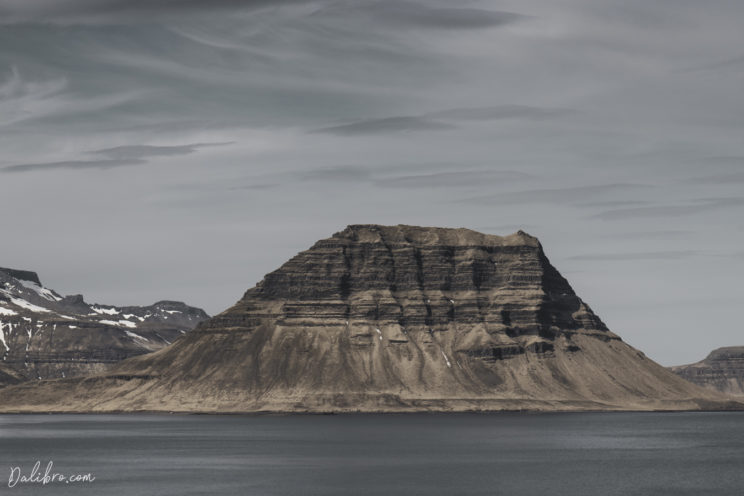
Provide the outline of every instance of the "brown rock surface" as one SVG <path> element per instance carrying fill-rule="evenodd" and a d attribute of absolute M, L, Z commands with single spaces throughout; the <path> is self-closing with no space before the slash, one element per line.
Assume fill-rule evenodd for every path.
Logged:
<path fill-rule="evenodd" d="M 0 363 L 0 387 L 4 386 L 9 385 L 17 384 L 26 379 L 24 377 L 14 369 L 6 365 Z"/>
<path fill-rule="evenodd" d="M 7 387 L 0 391 L 0 409 L 6 411 L 192 411 L 196 412 L 325 411 L 599 410 L 737 408 L 722 395 L 694 386 L 649 359 L 608 330 L 547 259 L 537 239 L 522 232 L 503 237 L 482 234 L 470 230 L 399 226 L 355 225 L 298 254 L 251 289 L 233 307 L 207 321 L 163 350 L 124 361 L 102 376 Z"/>
<path fill-rule="evenodd" d="M 736 396 L 744 396 L 744 346 L 718 348 L 713 351 L 703 360 L 693 364 L 670 367 L 673 372 L 687 380 L 698 385 L 709 389 Z"/>

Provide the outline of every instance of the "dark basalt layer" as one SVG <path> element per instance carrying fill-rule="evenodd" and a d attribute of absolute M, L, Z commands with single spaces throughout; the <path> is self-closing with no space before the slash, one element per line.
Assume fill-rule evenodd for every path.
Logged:
<path fill-rule="evenodd" d="M 535 409 L 539 410 L 728 408 L 725 398 L 684 381 L 623 342 L 604 325 L 549 262 L 538 240 L 522 232 L 501 238 L 468 230 L 401 226 L 356 225 L 318 242 L 267 276 L 230 309 L 202 323 L 174 344 L 154 353 L 126 360 L 99 377 L 42 383 L 31 390 L 19 385 L 0 391 L 0 405 L 7 411 L 129 411 L 150 410 L 235 412 L 256 411 L 374 411 Z"/>
<path fill-rule="evenodd" d="M 4 268 L 0 267 L 0 272 L 4 272 L 9 276 L 16 279 L 21 280 L 29 281 L 41 286 L 41 282 L 36 272 L 29 271 Z"/>
<path fill-rule="evenodd" d="M 674 373 L 693 383 L 706 388 L 737 396 L 744 396 L 744 346 L 718 348 L 713 351 L 703 360 L 694 364 L 670 367 Z"/>

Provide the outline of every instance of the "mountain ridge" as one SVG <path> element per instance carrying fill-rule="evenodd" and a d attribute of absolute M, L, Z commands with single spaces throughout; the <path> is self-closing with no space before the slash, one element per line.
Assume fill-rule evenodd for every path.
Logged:
<path fill-rule="evenodd" d="M 726 396 L 691 385 L 625 343 L 601 321 L 549 261 L 537 239 L 521 231 L 504 237 L 463 229 L 408 226 L 351 225 L 291 258 L 243 295 L 235 305 L 199 325 L 176 342 L 156 352 L 123 361 L 106 374 L 72 380 L 43 381 L 33 389 L 23 385 L 0 389 L 0 411 L 94 411 L 283 412 L 551 410 L 673 410 L 742 408 Z"/>
<path fill-rule="evenodd" d="M 164 300 L 148 306 L 135 306 L 117 307 L 110 305 L 86 303 L 82 295 L 63 296 L 43 286 L 36 272 L 0 267 L 0 363 L 14 372 L 4 374 L 5 380 L 0 379 L 0 385 L 7 384 L 18 378 L 22 380 L 54 378 L 100 372 L 122 359 L 157 350 L 173 341 L 208 316 L 203 310 L 188 306 L 184 303 Z"/>

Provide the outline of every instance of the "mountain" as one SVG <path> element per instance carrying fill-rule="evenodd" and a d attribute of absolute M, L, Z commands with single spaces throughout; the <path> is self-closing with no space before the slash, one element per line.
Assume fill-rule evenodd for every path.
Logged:
<path fill-rule="evenodd" d="M 735 347 L 725 347 L 714 350 L 703 360 L 693 364 L 670 367 L 673 372 L 691 382 L 706 388 L 737 396 L 744 396 L 744 345 Z"/>
<path fill-rule="evenodd" d="M 63 296 L 43 286 L 37 274 L 29 271 L 0 268 L 0 365 L 0 386 L 24 380 L 54 378 L 102 372 L 115 363 L 127 358 L 155 351 L 169 344 L 184 333 L 209 317 L 203 310 L 191 307 L 179 302 L 162 301 L 146 307 L 136 306 L 119 307 L 86 303 L 81 295 Z"/>
<path fill-rule="evenodd" d="M 95 377 L 44 381 L 32 386 L 25 384 L 0 389 L 0 411 L 132 411 L 257 412 L 536 410 L 621 410 L 741 408 L 723 395 L 697 387 L 650 360 L 610 331 L 549 262 L 538 240 L 522 231 L 502 238 L 469 230 L 404 226 L 352 225 L 302 252 L 268 275 L 234 306 L 201 324 L 171 345 L 151 354 L 132 358 Z"/>

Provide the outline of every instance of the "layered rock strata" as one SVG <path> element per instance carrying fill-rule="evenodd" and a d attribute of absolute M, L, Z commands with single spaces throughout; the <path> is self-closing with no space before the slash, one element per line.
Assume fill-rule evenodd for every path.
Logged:
<path fill-rule="evenodd" d="M 744 346 L 718 348 L 713 351 L 703 360 L 693 364 L 670 367 L 672 371 L 681 377 L 695 384 L 709 389 L 736 396 L 744 396 Z"/>
<path fill-rule="evenodd" d="M 531 410 L 622 410 L 736 408 L 721 395 L 690 384 L 630 347 L 604 325 L 548 260 L 538 240 L 522 232 L 500 238 L 468 230 L 403 226 L 353 225 L 297 255 L 250 290 L 232 308 L 204 322 L 170 346 L 151 354 L 126 360 L 107 373 L 86 379 L 46 381 L 32 390 L 22 385 L 0 390 L 0 405 L 7 411 L 160 411 L 251 412 Z"/>

